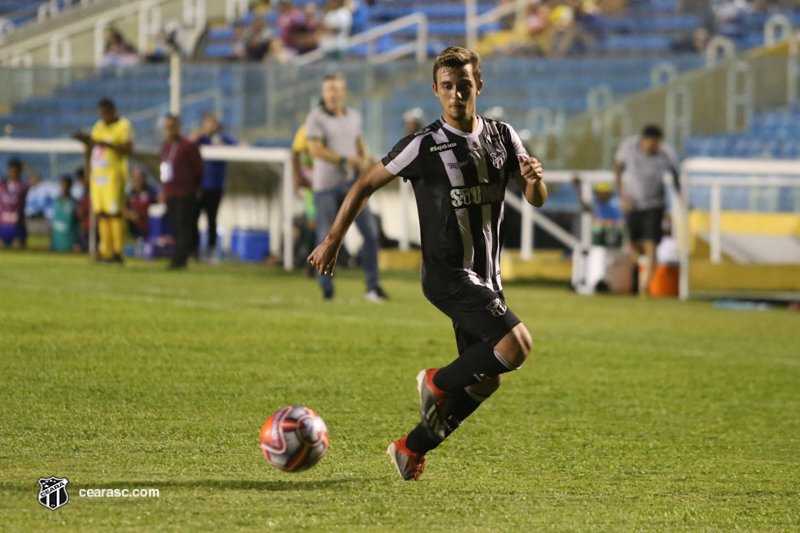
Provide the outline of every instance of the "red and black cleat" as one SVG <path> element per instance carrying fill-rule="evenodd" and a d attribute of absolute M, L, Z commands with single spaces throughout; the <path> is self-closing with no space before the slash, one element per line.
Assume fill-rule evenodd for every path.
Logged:
<path fill-rule="evenodd" d="M 425 455 L 413 452 L 406 447 L 406 442 L 407 436 L 404 436 L 390 445 L 386 452 L 389 456 L 404 481 L 418 481 L 424 469 Z"/>
<path fill-rule="evenodd" d="M 445 422 L 447 418 L 447 411 L 452 395 L 436 387 L 433 382 L 433 377 L 440 369 L 427 369 L 421 371 L 417 376 L 418 389 L 420 397 L 420 413 L 422 423 L 431 437 L 439 442 L 443 441 L 448 434 Z"/>

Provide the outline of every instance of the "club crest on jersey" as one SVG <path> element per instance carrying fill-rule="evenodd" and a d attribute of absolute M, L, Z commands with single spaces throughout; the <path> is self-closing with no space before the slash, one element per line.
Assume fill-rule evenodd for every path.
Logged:
<path fill-rule="evenodd" d="M 492 163 L 494 167 L 498 170 L 502 168 L 505 162 L 506 158 L 506 154 L 502 152 L 496 152 L 491 154 Z"/>
<path fill-rule="evenodd" d="M 449 142 L 435 145 L 430 147 L 430 151 L 431 153 L 454 149 L 457 145 L 457 142 Z"/>
<path fill-rule="evenodd" d="M 40 504 L 49 509 L 54 511 L 68 503 L 69 497 L 66 488 L 68 482 L 67 478 L 58 478 L 53 476 L 49 478 L 40 478 L 38 482 L 40 486 L 40 490 L 38 496 L 38 500 Z"/>
<path fill-rule="evenodd" d="M 487 306 L 487 310 L 489 310 L 494 317 L 499 317 L 504 316 L 507 310 L 507 306 L 501 298 L 497 297 Z"/>

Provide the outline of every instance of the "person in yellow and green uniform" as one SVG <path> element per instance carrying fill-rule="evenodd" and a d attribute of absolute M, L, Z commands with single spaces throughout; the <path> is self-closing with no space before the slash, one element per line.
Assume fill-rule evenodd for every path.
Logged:
<path fill-rule="evenodd" d="M 132 153 L 135 134 L 131 123 L 126 119 L 118 116 L 114 103 L 106 97 L 98 103 L 98 112 L 100 119 L 94 126 L 90 135 L 76 134 L 75 138 L 87 145 L 91 203 L 96 215 L 100 240 L 100 261 L 123 263 L 122 257 L 126 228 L 124 216 L 125 202 L 125 188 L 129 172 L 129 157 Z"/>

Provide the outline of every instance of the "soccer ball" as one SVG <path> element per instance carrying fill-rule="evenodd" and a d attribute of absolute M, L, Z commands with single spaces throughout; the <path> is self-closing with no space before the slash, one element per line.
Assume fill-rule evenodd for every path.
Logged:
<path fill-rule="evenodd" d="M 315 465 L 327 451 L 329 438 L 326 426 L 322 418 L 310 409 L 298 406 L 289 406 L 281 409 L 272 414 L 267 420 L 260 433 L 261 449 L 267 461 L 274 467 L 287 472 L 298 472 L 306 470 Z"/>

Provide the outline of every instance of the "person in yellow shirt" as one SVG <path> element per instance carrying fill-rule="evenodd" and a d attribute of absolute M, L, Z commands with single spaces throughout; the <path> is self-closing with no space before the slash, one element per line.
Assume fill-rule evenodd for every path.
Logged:
<path fill-rule="evenodd" d="M 90 178 L 90 196 L 93 210 L 97 217 L 100 240 L 100 260 L 121 263 L 126 229 L 124 217 L 125 199 L 125 186 L 128 179 L 129 169 L 128 157 L 132 154 L 135 134 L 130 122 L 126 119 L 118 116 L 113 101 L 105 97 L 98 104 L 98 112 L 100 119 L 94 126 L 90 135 L 76 134 L 75 138 L 87 145 L 87 165 Z"/>

